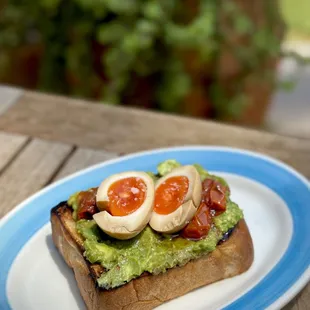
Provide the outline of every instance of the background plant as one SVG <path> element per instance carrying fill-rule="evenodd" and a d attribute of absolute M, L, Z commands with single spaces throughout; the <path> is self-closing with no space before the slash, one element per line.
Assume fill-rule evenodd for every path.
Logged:
<path fill-rule="evenodd" d="M 271 83 L 275 84 L 274 68 L 264 64 L 281 56 L 281 37 L 270 31 L 280 23 L 279 15 L 269 0 L 264 0 L 267 21 L 259 28 L 235 1 L 202 0 L 192 1 L 194 14 L 183 1 L 171 0 L 45 0 L 38 1 L 24 0 L 10 0 L 1 11 L 0 24 L 0 69 L 4 72 L 13 60 L 11 51 L 26 44 L 36 44 L 42 48 L 41 63 L 37 87 L 42 90 L 84 97 L 98 98 L 107 103 L 116 104 L 130 100 L 130 104 L 139 104 L 132 93 L 135 86 L 141 92 L 145 91 L 137 81 L 147 81 L 152 93 L 145 101 L 152 101 L 151 106 L 165 111 L 182 112 L 184 99 L 195 89 L 195 82 L 199 79 L 215 117 L 237 117 L 250 102 L 243 90 L 249 75 L 256 71 Z M 242 69 L 236 78 L 229 82 L 229 88 L 225 87 L 216 71 L 216 67 L 223 44 L 238 60 Z M 244 44 L 229 43 L 230 33 L 237 33 Z M 226 29 L 221 29 L 220 15 L 226 16 Z M 193 53 L 189 60 L 184 60 L 189 53 Z M 193 62 L 195 69 L 188 68 Z"/>

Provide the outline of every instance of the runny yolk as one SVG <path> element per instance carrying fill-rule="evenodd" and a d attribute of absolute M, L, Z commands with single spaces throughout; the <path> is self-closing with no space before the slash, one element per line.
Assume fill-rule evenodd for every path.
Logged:
<path fill-rule="evenodd" d="M 141 206 L 145 199 L 146 195 L 146 191 L 147 187 L 145 183 L 141 178 L 135 177 L 129 177 L 117 181 L 110 185 L 108 192 L 108 196 L 109 200 L 107 210 L 111 215 L 116 216 L 125 216 L 134 212 Z"/>
<path fill-rule="evenodd" d="M 184 176 L 174 176 L 176 177 L 171 177 L 164 181 L 157 189 L 155 193 L 155 197 L 154 210 L 156 213 L 164 215 L 169 214 L 175 211 L 183 202 L 188 191 L 189 185 L 189 179 Z"/>

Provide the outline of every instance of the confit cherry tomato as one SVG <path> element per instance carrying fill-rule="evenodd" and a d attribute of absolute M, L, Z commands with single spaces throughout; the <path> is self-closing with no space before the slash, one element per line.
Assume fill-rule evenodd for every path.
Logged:
<path fill-rule="evenodd" d="M 83 219 L 92 219 L 93 214 L 97 213 L 99 211 L 96 205 L 96 198 L 97 188 L 92 188 L 87 191 L 82 191 L 78 194 L 77 201 L 78 206 L 77 213 L 77 218 L 78 220 Z"/>
<path fill-rule="evenodd" d="M 218 215 L 223 212 L 226 211 L 226 204 L 227 206 L 226 196 L 227 192 L 229 189 L 224 185 L 217 180 L 210 179 L 206 179 L 202 184 L 203 191 L 202 194 L 202 199 L 215 213 L 215 215 Z"/>
<path fill-rule="evenodd" d="M 201 203 L 194 217 L 189 223 L 183 230 L 181 234 L 183 238 L 194 239 L 200 239 L 206 235 L 207 235 L 211 227 L 212 223 L 212 218 L 211 211 L 207 204 L 205 202 L 201 202 Z"/>
<path fill-rule="evenodd" d="M 212 225 L 213 220 L 213 216 L 218 215 L 225 211 L 227 202 L 226 197 L 227 191 L 229 191 L 228 187 L 216 180 L 210 179 L 205 179 L 202 184 L 202 200 L 200 205 L 194 217 L 184 229 L 181 233 L 182 237 L 190 239 L 200 239 L 207 235 Z"/>

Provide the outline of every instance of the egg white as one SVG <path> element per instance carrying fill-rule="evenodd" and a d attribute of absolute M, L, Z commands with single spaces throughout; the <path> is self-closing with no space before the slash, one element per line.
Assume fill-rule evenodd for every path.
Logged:
<path fill-rule="evenodd" d="M 155 192 L 158 187 L 169 178 L 177 176 L 184 176 L 188 178 L 189 182 L 189 187 L 184 199 L 183 203 L 173 212 L 165 215 L 157 213 L 153 210 L 149 224 L 156 231 L 162 233 L 174 233 L 179 231 L 185 227 L 190 221 L 194 216 L 201 201 L 202 186 L 200 177 L 197 169 L 193 166 L 188 165 L 176 168 L 170 173 L 158 180 L 155 186 Z"/>
<path fill-rule="evenodd" d="M 109 202 L 108 191 L 112 184 L 119 180 L 131 177 L 140 178 L 146 183 L 146 196 L 144 201 L 140 207 L 137 210 L 130 214 L 125 216 L 113 216 L 106 211 L 102 211 L 93 215 L 93 218 L 97 224 L 104 232 L 112 237 L 123 240 L 132 238 L 140 233 L 148 223 L 152 213 L 154 202 L 154 181 L 146 172 L 130 171 L 110 176 L 102 182 L 98 189 L 96 197 L 97 202 Z"/>

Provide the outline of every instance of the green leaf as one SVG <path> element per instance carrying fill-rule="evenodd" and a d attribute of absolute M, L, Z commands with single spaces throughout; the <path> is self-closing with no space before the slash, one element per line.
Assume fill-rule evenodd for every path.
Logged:
<path fill-rule="evenodd" d="M 285 91 L 289 92 L 293 91 L 296 86 L 296 81 L 294 80 L 282 80 L 284 81 L 279 81 L 278 84 L 279 88 Z"/>
<path fill-rule="evenodd" d="M 234 1 L 224 1 L 222 2 L 223 4 L 223 8 L 226 13 L 235 14 L 239 11 L 239 7 L 237 5 Z"/>
<path fill-rule="evenodd" d="M 227 102 L 226 113 L 229 116 L 237 118 L 242 114 L 242 112 L 249 103 L 248 97 L 244 94 L 242 93 L 238 93 L 234 96 Z"/>
<path fill-rule="evenodd" d="M 157 1 L 148 1 L 142 5 L 142 11 L 145 17 L 150 20 L 161 21 L 162 21 L 166 16 L 159 2 Z"/>
<path fill-rule="evenodd" d="M 62 0 L 41 0 L 38 4 L 42 6 L 44 8 L 50 11 L 52 11 L 56 10 L 59 5 L 61 1 Z"/>
<path fill-rule="evenodd" d="M 99 18 L 101 19 L 107 16 L 109 10 L 106 3 L 106 0 L 91 0 L 93 1 L 87 0 L 74 0 L 74 2 L 75 2 L 84 10 L 92 12 L 95 18 Z"/>
<path fill-rule="evenodd" d="M 166 69 L 164 73 L 163 78 L 159 85 L 157 94 L 158 102 L 161 108 L 166 111 L 178 111 L 182 101 L 189 92 L 191 88 L 191 80 L 189 76 L 184 72 L 181 63 L 175 59 L 174 61 L 170 61 L 170 63 L 166 64 Z"/>
<path fill-rule="evenodd" d="M 187 25 L 180 25 L 173 22 L 169 22 L 164 25 L 165 40 L 167 44 L 174 47 L 187 48 L 194 48 L 200 51 L 202 45 L 207 46 L 206 42 L 212 41 L 214 36 L 215 26 L 215 18 L 212 13 L 212 10 L 203 12 L 191 23 Z"/>
<path fill-rule="evenodd" d="M 239 15 L 235 18 L 234 23 L 235 30 L 239 33 L 237 34 L 249 34 L 253 32 L 254 28 L 253 22 L 250 19 L 250 18 L 245 15 Z"/>
<path fill-rule="evenodd" d="M 121 43 L 121 48 L 129 55 L 137 55 L 141 44 L 140 43 L 140 38 L 138 34 L 134 32 L 132 32 L 125 36 L 122 42 Z"/>
<path fill-rule="evenodd" d="M 155 22 L 147 20 L 148 19 L 139 19 L 136 24 L 136 29 L 140 34 L 149 35 L 153 35 L 157 33 L 158 31 L 158 26 Z"/>
<path fill-rule="evenodd" d="M 140 5 L 138 0 L 105 0 L 105 3 L 108 9 L 112 12 L 116 14 L 120 14 L 129 16 L 134 15 L 138 13 L 140 8 Z"/>
<path fill-rule="evenodd" d="M 106 103 L 112 105 L 120 104 L 121 102 L 121 95 L 123 92 L 129 81 L 129 76 L 125 73 L 115 77 L 106 84 L 103 89 L 102 96 L 102 100 Z"/>
<path fill-rule="evenodd" d="M 76 35 L 80 36 L 84 36 L 89 34 L 92 33 L 94 26 L 94 22 L 92 21 L 85 20 L 83 21 L 77 22 L 74 26 L 74 31 Z"/>
<path fill-rule="evenodd" d="M 110 105 L 116 105 L 120 104 L 120 95 L 112 90 L 107 86 L 105 87 L 104 87 L 101 98 L 102 103 Z"/>
<path fill-rule="evenodd" d="M 123 39 L 124 37 L 128 32 L 128 26 L 123 23 L 119 21 L 115 21 L 108 23 L 104 23 L 99 26 L 97 32 L 97 38 L 100 43 L 104 44 L 115 43 Z"/>
<path fill-rule="evenodd" d="M 245 94 L 241 92 L 241 89 L 236 91 L 235 93 L 228 96 L 224 89 L 218 84 L 213 84 L 210 90 L 211 92 L 211 97 L 214 103 L 214 108 L 218 117 L 231 117 L 238 118 L 246 106 L 250 103 L 248 98 Z M 238 87 L 241 82 L 242 81 L 238 81 Z"/>
<path fill-rule="evenodd" d="M 132 63 L 134 59 L 130 53 L 127 53 L 122 49 L 115 47 L 116 48 L 111 48 L 104 53 L 103 57 L 103 61 L 106 68 L 106 72 L 110 78 L 115 77 L 124 72 L 127 72 L 131 66 Z"/>

